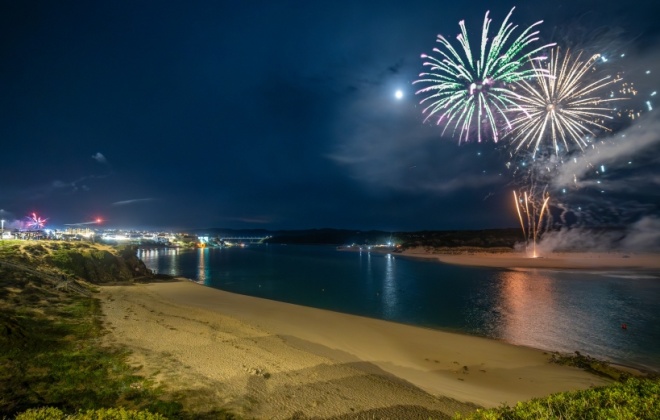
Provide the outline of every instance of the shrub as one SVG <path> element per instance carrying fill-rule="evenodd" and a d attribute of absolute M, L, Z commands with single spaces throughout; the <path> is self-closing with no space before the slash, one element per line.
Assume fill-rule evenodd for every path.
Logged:
<path fill-rule="evenodd" d="M 50 407 L 45 407 L 47 408 L 31 409 L 19 414 L 14 418 L 17 420 L 60 420 L 64 418 L 64 413 L 60 410 L 56 408 Z"/>
<path fill-rule="evenodd" d="M 167 418 L 159 414 L 155 414 L 144 410 L 139 411 L 133 410 L 127 410 L 123 408 L 112 408 L 81 411 L 75 414 L 68 415 L 56 408 L 50 407 L 45 408 L 31 409 L 26 411 L 16 416 L 16 420 L 167 420 Z"/>

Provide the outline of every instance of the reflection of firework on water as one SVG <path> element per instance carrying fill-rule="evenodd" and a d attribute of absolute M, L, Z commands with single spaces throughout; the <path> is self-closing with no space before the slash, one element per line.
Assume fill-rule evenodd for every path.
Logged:
<path fill-rule="evenodd" d="M 420 103 L 430 103 L 422 112 L 428 113 L 427 118 L 438 116 L 437 124 L 444 123 L 443 133 L 453 122 L 454 132 L 460 128 L 459 142 L 468 139 L 470 128 L 476 124 L 478 140 L 482 140 L 482 124 L 485 120 L 485 130 L 490 131 L 495 143 L 498 139 L 497 119 L 503 120 L 510 126 L 505 113 L 509 108 L 516 107 L 519 96 L 507 85 L 525 79 L 538 77 L 539 69 L 530 69 L 525 66 L 527 62 L 543 59 L 531 57 L 551 44 L 526 52 L 526 47 L 538 39 L 538 31 L 531 31 L 543 21 L 536 22 L 509 43 L 517 26 L 508 21 L 514 9 L 511 9 L 494 38 L 489 42 L 488 32 L 491 21 L 486 13 L 483 24 L 479 57 L 474 58 L 471 50 L 464 21 L 458 22 L 462 32 L 457 37 L 462 48 L 463 56 L 440 34 L 437 39 L 442 48 L 433 48 L 438 57 L 422 55 L 427 61 L 422 64 L 430 67 L 429 73 L 420 73 L 420 79 L 413 82 L 429 85 L 417 91 L 417 94 L 428 94 Z"/>
<path fill-rule="evenodd" d="M 548 206 L 549 198 L 549 194 L 543 192 L 540 197 L 534 197 L 534 193 L 530 190 L 529 194 L 526 190 L 520 197 L 514 190 L 513 194 L 517 212 L 521 226 L 526 242 L 526 247 L 531 240 L 533 248 L 532 253 L 533 258 L 537 258 L 536 245 L 537 241 L 542 229 L 542 221 L 547 210 L 548 220 L 550 215 Z"/>
<path fill-rule="evenodd" d="M 553 50 L 546 69 L 541 65 L 534 65 L 537 76 L 532 83 L 524 79 L 518 85 L 522 90 L 519 100 L 522 113 L 512 120 L 513 128 L 510 136 L 516 152 L 524 146 L 533 148 L 532 156 L 533 158 L 544 140 L 552 141 L 555 155 L 559 155 L 561 142 L 568 151 L 569 143 L 577 145 L 581 150 L 589 144 L 584 138 L 587 135 L 595 136 L 594 129 L 609 130 L 603 124 L 604 120 L 613 118 L 609 115 L 611 110 L 605 104 L 623 99 L 612 97 L 605 99 L 598 95 L 603 88 L 619 81 L 621 79 L 607 76 L 594 81 L 589 79 L 589 74 L 600 55 L 594 55 L 585 61 L 580 61 L 581 53 L 574 58 L 567 51 L 561 61 L 560 53 Z M 542 77 L 548 73 L 549 77 Z"/>
<path fill-rule="evenodd" d="M 32 213 L 31 215 L 26 218 L 28 219 L 27 224 L 28 228 L 33 229 L 41 229 L 44 227 L 47 220 L 37 216 L 36 213 Z"/>

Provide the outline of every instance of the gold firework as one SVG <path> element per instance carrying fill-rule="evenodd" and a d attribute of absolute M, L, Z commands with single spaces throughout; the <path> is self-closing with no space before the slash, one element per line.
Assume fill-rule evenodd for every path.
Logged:
<path fill-rule="evenodd" d="M 561 60 L 559 51 L 553 50 L 545 68 L 540 64 L 532 62 L 537 76 L 530 81 L 525 80 L 518 82 L 518 116 L 512 119 L 513 130 L 508 134 L 517 153 L 522 147 L 533 148 L 533 158 L 543 142 L 551 141 L 556 155 L 559 155 L 559 146 L 562 142 L 564 146 L 569 151 L 569 143 L 574 144 L 583 150 L 588 144 L 584 137 L 590 135 L 595 136 L 593 129 L 610 130 L 602 123 L 612 118 L 610 114 L 612 110 L 605 105 L 624 98 L 602 98 L 598 93 L 605 87 L 621 80 L 617 77 L 607 76 L 594 81 L 591 75 L 594 62 L 601 56 L 597 54 L 582 62 L 580 52 L 575 58 L 567 51 Z"/>

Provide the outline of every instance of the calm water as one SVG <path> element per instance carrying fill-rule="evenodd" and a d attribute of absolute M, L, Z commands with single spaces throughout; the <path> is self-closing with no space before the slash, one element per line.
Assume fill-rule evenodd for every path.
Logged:
<path fill-rule="evenodd" d="M 366 252 L 339 252 L 334 247 L 314 246 L 257 245 L 246 248 L 178 250 L 172 249 L 140 250 L 139 256 L 148 267 L 162 273 L 187 277 L 210 287 L 242 294 L 404 323 L 501 339 L 508 342 L 549 350 L 568 352 L 576 351 L 621 363 L 660 370 L 660 273 L 560 271 L 531 269 L 523 271 L 453 266 L 434 262 Z M 623 322 L 629 326 L 627 330 L 620 329 Z"/>

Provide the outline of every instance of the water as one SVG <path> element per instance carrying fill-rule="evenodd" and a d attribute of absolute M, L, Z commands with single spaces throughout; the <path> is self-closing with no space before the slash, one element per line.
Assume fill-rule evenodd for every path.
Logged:
<path fill-rule="evenodd" d="M 179 250 L 174 249 L 140 250 L 139 256 L 149 268 L 161 273 L 187 277 L 210 287 L 242 294 L 409 324 L 494 338 L 517 344 L 553 351 L 581 353 L 619 363 L 660 371 L 660 273 L 566 271 L 562 270 L 512 270 L 455 266 L 398 256 L 363 252 L 341 252 L 326 246 L 257 245 L 245 248 Z M 622 322 L 629 327 L 625 330 L 621 328 Z"/>

